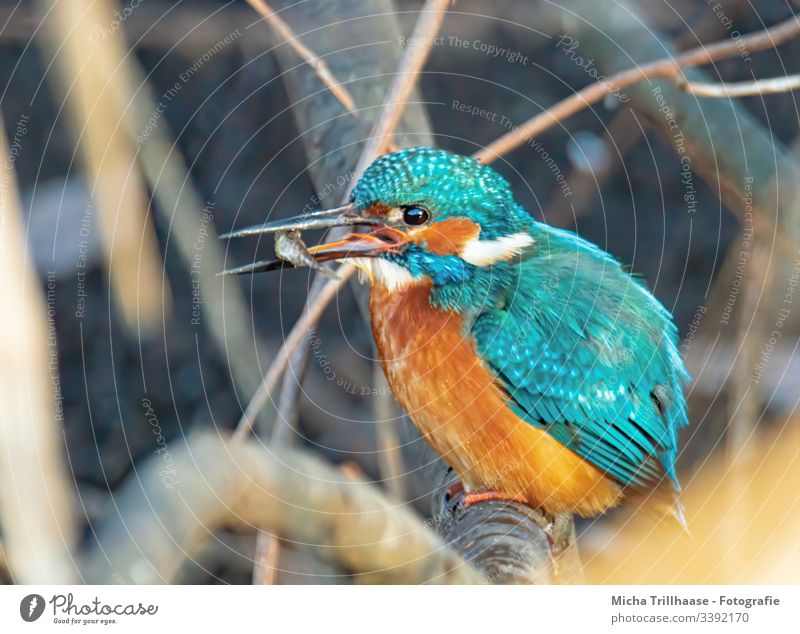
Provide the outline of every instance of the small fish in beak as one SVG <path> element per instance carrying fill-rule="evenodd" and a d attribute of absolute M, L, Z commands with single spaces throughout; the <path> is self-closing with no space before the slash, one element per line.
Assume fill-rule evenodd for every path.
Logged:
<path fill-rule="evenodd" d="M 329 279 L 338 279 L 338 276 L 329 268 L 316 262 L 302 239 L 300 231 L 295 229 L 288 231 L 280 231 L 275 234 L 275 253 L 277 258 L 295 267 L 299 268 L 305 266 L 317 271 Z"/>

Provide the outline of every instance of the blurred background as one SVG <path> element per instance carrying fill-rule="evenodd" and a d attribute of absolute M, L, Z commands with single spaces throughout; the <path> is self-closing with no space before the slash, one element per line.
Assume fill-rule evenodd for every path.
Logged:
<path fill-rule="evenodd" d="M 288 93 L 283 74 L 304 63 L 246 2 L 138 0 L 0 1 L 0 98 L 10 179 L 17 187 L 18 219 L 33 277 L 21 287 L 5 286 L 4 302 L 33 305 L 20 323 L 42 326 L 31 338 L 21 336 L 13 319 L 4 325 L 6 395 L 35 367 L 25 360 L 41 354 L 60 447 L 25 465 L 35 471 L 52 456 L 64 462 L 65 489 L 76 494 L 76 548 L 90 548 L 97 524 L 113 511 L 115 495 L 148 459 L 163 458 L 194 429 L 233 429 L 301 309 L 312 281 L 307 270 L 244 278 L 216 278 L 216 272 L 272 253 L 270 241 L 218 241 L 218 233 L 317 207 L 343 188 L 342 181 L 325 192 L 309 176 L 308 132 L 298 120 L 307 105 Z M 797 91 L 715 102 L 723 115 L 682 121 L 692 160 L 686 162 L 677 137 L 639 103 L 610 97 L 545 132 L 494 164 L 511 183 L 518 200 L 538 219 L 578 232 L 630 266 L 674 314 L 693 381 L 689 389 L 690 426 L 682 432 L 679 474 L 687 489 L 688 518 L 700 543 L 675 545 L 675 557 L 666 557 L 651 529 L 639 528 L 624 511 L 578 525 L 578 541 L 590 582 L 785 582 L 799 578 L 798 503 L 800 290 L 800 201 L 791 197 L 800 158 Z M 581 87 L 654 54 L 625 39 L 610 47 L 575 16 L 582 3 L 460 0 L 451 8 L 419 82 L 418 100 L 438 146 L 468 155 Z M 356 296 L 348 285 L 309 335 L 310 359 L 300 394 L 294 443 L 336 465 L 357 465 L 363 477 L 408 502 L 423 519 L 430 516 L 432 483 L 424 468 L 425 451 L 411 424 L 398 415 L 374 364 L 372 340 Z M 790 18 L 799 6 L 782 0 L 701 2 L 645 0 L 628 4 L 664 45 L 658 56 L 757 31 Z M 172 581 L 184 583 L 250 583 L 256 542 L 253 531 L 221 530 L 183 563 Z M 800 73 L 800 37 L 773 50 L 730 57 L 706 69 L 708 81 L 738 81 Z M 291 543 L 283 545 L 278 582 L 348 582 L 346 571 L 333 569 Z M 300 36 L 311 49 L 337 28 L 335 2 L 326 4 L 320 31 Z M 394 2 L 400 33 L 410 34 L 421 1 Z M 401 50 L 403 41 L 386 41 L 376 27 L 374 40 L 351 43 L 372 51 Z M 5 407 L 6 428 L 31 424 L 37 405 L 20 415 Z M 339 69 L 352 51 L 343 50 L 327 61 Z M 289 25 L 300 23 L 292 8 L 281 14 Z M 0 576 L 7 583 L 15 577 L 5 561 Z M 710 145 L 717 164 L 695 147 Z M 355 84 L 370 77 L 339 77 Z"/>

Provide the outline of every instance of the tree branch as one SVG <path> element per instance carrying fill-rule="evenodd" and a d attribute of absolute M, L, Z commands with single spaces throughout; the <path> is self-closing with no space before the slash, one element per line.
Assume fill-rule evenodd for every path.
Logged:
<path fill-rule="evenodd" d="M 681 69 L 707 64 L 740 54 L 743 47 L 752 52 L 775 47 L 800 34 L 800 22 L 795 16 L 763 31 L 734 40 L 730 38 L 710 45 L 697 47 L 689 51 L 614 73 L 606 79 L 585 87 L 532 118 L 517 128 L 505 134 L 472 156 L 488 165 L 530 139 L 569 117 L 602 100 L 610 93 L 651 79 L 667 79 L 679 85 L 688 83 Z"/>
<path fill-rule="evenodd" d="M 268 21 L 272 27 L 292 48 L 298 56 L 312 68 L 320 80 L 336 98 L 347 111 L 355 115 L 355 102 L 349 92 L 336 78 L 330 70 L 327 64 L 300 40 L 288 24 L 263 0 L 247 0 L 248 4 Z"/>
<path fill-rule="evenodd" d="M 162 459 L 157 456 L 149 460 L 116 498 L 117 511 L 97 528 L 97 545 L 84 557 L 82 568 L 87 583 L 133 582 L 138 583 L 164 583 L 174 579 L 185 558 L 195 552 L 211 532 L 221 527 L 244 529 L 255 526 L 312 546 L 324 557 L 353 572 L 358 583 L 480 583 L 480 577 L 452 551 L 410 509 L 387 499 L 373 485 L 348 478 L 339 470 L 302 451 L 275 448 L 267 450 L 257 442 L 222 438 L 210 433 L 193 434 L 185 445 L 171 450 L 177 482 L 168 488 L 162 480 Z"/>
<path fill-rule="evenodd" d="M 114 21 L 113 4 L 110 0 L 75 0 L 71 2 L 38 2 L 46 19 L 47 26 L 38 31 L 58 70 L 52 74 L 64 97 L 72 131 L 82 152 L 90 191 L 98 206 L 99 224 L 113 296 L 125 325 L 133 336 L 156 332 L 170 311 L 171 295 L 148 206 L 148 195 L 136 163 L 136 147 L 125 125 L 125 94 L 130 83 L 127 67 L 125 46 L 120 33 L 111 31 L 106 38 L 98 41 L 93 32 L 96 24 L 110 24 Z"/>

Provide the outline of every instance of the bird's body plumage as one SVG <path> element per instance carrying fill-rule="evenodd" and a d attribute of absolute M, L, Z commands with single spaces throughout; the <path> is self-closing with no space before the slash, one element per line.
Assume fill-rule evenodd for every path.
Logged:
<path fill-rule="evenodd" d="M 368 167 L 354 188 L 349 206 L 241 231 L 235 235 L 357 224 L 370 225 L 374 230 L 308 250 L 317 262 L 347 258 L 370 277 L 372 326 L 382 365 L 395 395 L 431 445 L 454 467 L 469 490 L 488 489 L 526 502 L 552 513 L 567 511 L 589 516 L 600 513 L 632 494 L 659 499 L 680 519 L 675 468 L 678 429 L 688 423 L 682 385 L 688 377 L 676 346 L 677 333 L 669 313 L 642 284 L 608 254 L 574 234 L 535 221 L 514 199 L 509 185 L 500 174 L 470 158 L 423 146 L 383 156 Z M 274 268 L 272 263 L 257 263 L 247 270 Z"/>
<path fill-rule="evenodd" d="M 360 206 L 380 205 L 372 213 L 384 214 L 400 205 L 417 204 L 433 211 L 430 224 L 409 230 L 410 243 L 401 253 L 382 256 L 381 270 L 365 261 L 373 283 L 371 305 L 374 334 L 384 369 L 394 393 L 427 440 L 455 468 L 468 488 L 501 491 L 552 512 L 571 511 L 587 516 L 602 512 L 630 493 L 653 497 L 680 515 L 674 496 L 678 489 L 674 465 L 677 452 L 677 430 L 688 422 L 681 383 L 688 377 L 676 347 L 676 331 L 668 311 L 610 255 L 574 234 L 538 223 L 514 201 L 508 184 L 495 172 L 464 157 L 422 147 L 381 158 L 368 169 L 353 194 Z"/>
<path fill-rule="evenodd" d="M 475 340 L 464 332 L 463 319 L 455 312 L 432 307 L 429 300 L 430 286 L 408 286 L 394 294 L 377 284 L 373 287 L 370 303 L 374 335 L 383 368 L 395 396 L 414 421 L 426 441 L 454 468 L 469 491 L 489 490 L 498 491 L 553 512 L 574 511 L 586 515 L 596 514 L 615 504 L 619 497 L 621 487 L 605 477 L 604 473 L 563 445 L 541 428 L 528 423 L 511 409 L 507 394 L 477 353 Z"/>

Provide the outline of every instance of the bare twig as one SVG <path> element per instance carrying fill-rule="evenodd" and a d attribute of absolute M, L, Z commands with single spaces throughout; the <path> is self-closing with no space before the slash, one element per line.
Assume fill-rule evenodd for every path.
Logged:
<path fill-rule="evenodd" d="M 800 74 L 765 79 L 727 83 L 683 82 L 677 82 L 678 87 L 685 92 L 699 96 L 724 98 L 772 94 L 788 92 L 800 89 Z"/>
<path fill-rule="evenodd" d="M 3 352 L 0 367 L 0 401 L 3 405 L 0 415 L 0 524 L 4 540 L 3 549 L 13 580 L 18 583 L 77 583 L 76 572 L 70 552 L 77 538 L 73 488 L 64 460 L 63 431 L 60 426 L 63 419 L 55 335 L 55 322 L 48 316 L 55 307 L 45 303 L 28 253 L 13 163 L 2 166 L 0 174 L 0 296 L 7 299 L 3 312 L 3 326 L 0 330 L 0 348 Z M 5 160 L 9 155 L 4 127 L 0 118 L 0 156 Z M 48 293 L 55 293 L 55 279 L 48 281 Z"/>
<path fill-rule="evenodd" d="M 323 83 L 348 112 L 355 114 L 355 103 L 350 93 L 336 78 L 330 70 L 327 64 L 300 40 L 288 24 L 263 0 L 247 0 L 248 4 L 267 20 L 275 31 L 288 43 L 301 59 L 312 68 Z"/>
<path fill-rule="evenodd" d="M 256 543 L 253 560 L 252 575 L 252 583 L 255 585 L 272 585 L 276 583 L 277 577 L 277 567 L 280 556 L 280 540 L 278 536 L 274 534 L 259 530 L 256 536 Z"/>
<path fill-rule="evenodd" d="M 698 47 L 684 53 L 645 64 L 613 74 L 606 79 L 590 85 L 564 99 L 491 143 L 473 155 L 476 159 L 488 164 L 501 157 L 530 139 L 578 112 L 603 99 L 610 93 L 643 81 L 654 79 L 668 79 L 679 85 L 686 82 L 681 69 L 707 64 L 740 54 L 742 49 L 754 52 L 775 47 L 800 34 L 800 20 L 795 16 L 773 27 L 738 39 L 727 39 L 710 45 Z"/>
<path fill-rule="evenodd" d="M 258 389 L 249 403 L 235 430 L 234 438 L 240 440 L 246 437 L 252 429 L 255 418 L 258 412 L 270 398 L 279 379 L 288 365 L 290 357 L 303 340 L 308 328 L 316 324 L 327 306 L 336 295 L 347 279 L 351 277 L 354 271 L 353 267 L 349 265 L 343 265 L 337 271 L 338 279 L 327 282 L 313 303 L 307 304 L 306 309 L 293 327 L 277 354 Z"/>
<path fill-rule="evenodd" d="M 349 479 L 338 469 L 303 451 L 284 448 L 266 449 L 257 442 L 225 439 L 215 434 L 205 433 L 190 437 L 186 446 L 173 449 L 174 468 L 180 480 L 171 487 L 163 486 L 159 456 L 143 465 L 138 477 L 128 482 L 117 498 L 117 509 L 97 531 L 98 545 L 84 558 L 82 569 L 88 583 L 130 582 L 139 583 L 163 583 L 174 579 L 187 555 L 195 551 L 210 531 L 227 526 L 245 529 L 255 526 L 314 546 L 320 555 L 341 565 L 360 583 L 480 583 L 480 576 L 444 543 L 411 509 L 386 498 L 375 485 Z"/>
<path fill-rule="evenodd" d="M 272 429 L 270 442 L 273 447 L 290 446 L 292 438 L 290 432 L 296 428 L 298 413 L 299 398 L 298 390 L 307 360 L 307 345 L 297 345 L 289 355 L 288 367 L 284 372 L 276 416 Z M 280 541 L 277 535 L 259 531 L 257 535 L 252 576 L 254 584 L 271 585 L 277 581 L 277 565 L 280 554 Z"/>
<path fill-rule="evenodd" d="M 401 443 L 397 431 L 398 425 L 402 423 L 402 418 L 397 416 L 396 406 L 383 371 L 379 363 L 374 363 L 373 374 L 373 383 L 376 393 L 373 400 L 375 416 L 378 451 L 378 464 L 380 476 L 386 487 L 398 501 L 404 501 L 408 498 L 405 483 L 405 476 L 406 472 Z"/>

